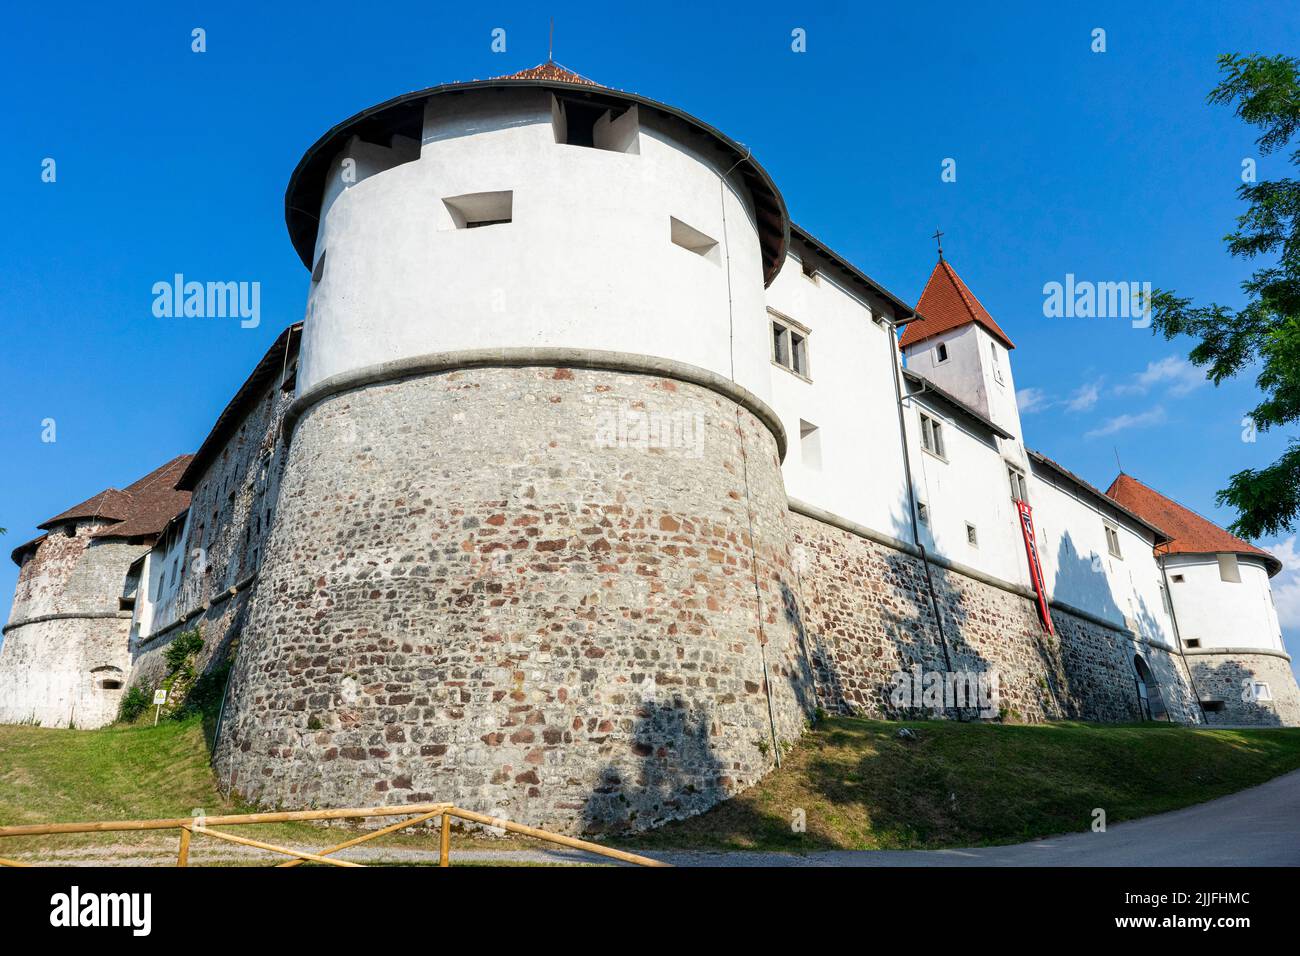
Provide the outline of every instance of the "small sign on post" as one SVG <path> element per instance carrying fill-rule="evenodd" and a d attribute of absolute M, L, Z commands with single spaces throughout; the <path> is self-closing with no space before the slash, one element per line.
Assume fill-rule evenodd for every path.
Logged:
<path fill-rule="evenodd" d="M 159 689 L 154 692 L 154 697 L 153 701 L 156 707 L 155 720 L 155 726 L 157 726 L 162 705 L 166 704 L 167 696 L 167 691 L 164 689 Z"/>

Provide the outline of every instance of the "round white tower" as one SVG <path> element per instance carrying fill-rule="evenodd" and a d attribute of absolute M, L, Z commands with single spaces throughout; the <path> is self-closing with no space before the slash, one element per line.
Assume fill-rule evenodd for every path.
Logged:
<path fill-rule="evenodd" d="M 338 126 L 307 152 L 287 190 L 289 232 L 312 277 L 295 401 L 285 419 L 291 442 L 274 526 L 242 636 L 217 763 L 224 778 L 249 799 L 291 805 L 438 799 L 569 831 L 644 826 L 700 811 L 760 778 L 812 709 L 811 675 L 789 604 L 794 590 L 781 462 L 786 435 L 766 400 L 770 375 L 764 288 L 784 259 L 789 226 L 780 194 L 744 148 L 684 113 L 547 66 L 508 78 L 433 88 L 388 102 Z"/>

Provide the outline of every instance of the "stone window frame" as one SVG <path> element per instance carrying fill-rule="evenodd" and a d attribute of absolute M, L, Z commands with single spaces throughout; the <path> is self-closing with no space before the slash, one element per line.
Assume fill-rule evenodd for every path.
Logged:
<path fill-rule="evenodd" d="M 1104 521 L 1103 525 L 1106 538 L 1108 553 L 1113 557 L 1123 560 L 1123 556 L 1120 543 L 1118 527 L 1109 521 Z"/>
<path fill-rule="evenodd" d="M 810 355 L 811 353 L 810 342 L 812 329 L 773 308 L 767 307 L 771 333 L 769 337 L 770 359 L 773 364 L 807 383 L 812 384 Z M 782 361 L 777 349 L 778 330 L 788 336 L 788 347 L 789 365 Z M 796 354 L 801 354 L 801 361 L 796 362 Z M 800 341 L 797 345 L 794 340 L 797 336 Z M 795 367 L 801 364 L 803 369 Z"/>
<path fill-rule="evenodd" d="M 918 409 L 918 427 L 921 450 L 945 463 L 949 462 L 946 452 L 946 445 L 944 437 L 944 427 L 947 423 L 934 413 L 927 410 Z"/>

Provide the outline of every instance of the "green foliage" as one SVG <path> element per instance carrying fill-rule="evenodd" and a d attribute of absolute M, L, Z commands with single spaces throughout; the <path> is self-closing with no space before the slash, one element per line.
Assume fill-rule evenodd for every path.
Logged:
<path fill-rule="evenodd" d="M 183 720 L 195 715 L 203 716 L 205 722 L 215 721 L 218 713 L 233 664 L 232 660 L 226 659 L 199 676 L 182 703 L 170 716 L 174 719 Z"/>
<path fill-rule="evenodd" d="M 152 693 L 136 683 L 122 696 L 119 705 L 118 721 L 124 723 L 133 723 L 152 704 Z"/>
<path fill-rule="evenodd" d="M 1169 339 L 1183 334 L 1199 340 L 1188 356 L 1216 385 L 1259 363 L 1256 383 L 1265 397 L 1248 416 L 1260 432 L 1300 420 L 1300 181 L 1286 178 L 1273 181 L 1245 182 L 1237 192 L 1249 206 L 1225 241 L 1232 256 L 1247 259 L 1276 255 L 1276 260 L 1257 269 L 1241 286 L 1249 301 L 1240 310 L 1214 303 L 1200 306 L 1165 289 L 1152 296 L 1153 331 Z M 1300 60 L 1286 56 L 1224 54 L 1218 61 L 1223 79 L 1208 97 L 1210 104 L 1233 106 L 1236 115 L 1261 131 L 1256 143 L 1263 156 L 1284 148 L 1300 129 Z M 1247 539 L 1288 531 L 1300 516 L 1300 447 L 1295 440 L 1272 466 L 1235 472 L 1217 498 L 1219 504 L 1233 506 L 1239 515 L 1231 530 Z M 1290 156 L 1291 164 L 1300 168 L 1299 149 Z"/>
<path fill-rule="evenodd" d="M 204 642 L 200 631 L 193 629 L 180 634 L 169 644 L 164 653 L 164 657 L 171 675 L 179 672 L 189 664 L 190 657 L 201 650 Z"/>

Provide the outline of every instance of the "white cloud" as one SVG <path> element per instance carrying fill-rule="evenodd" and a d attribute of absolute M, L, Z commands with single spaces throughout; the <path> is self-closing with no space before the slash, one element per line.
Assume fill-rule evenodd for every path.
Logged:
<path fill-rule="evenodd" d="M 1281 626 L 1285 629 L 1300 628 L 1300 555 L 1296 548 L 1296 535 L 1271 545 L 1262 546 L 1282 562 L 1283 568 L 1270 582 L 1275 606 Z"/>
<path fill-rule="evenodd" d="M 1184 396 L 1207 382 L 1204 372 L 1185 360 L 1176 356 L 1170 356 L 1156 362 L 1150 362 L 1144 371 L 1135 374 L 1129 382 L 1116 386 L 1113 391 L 1118 395 L 1136 395 L 1145 394 L 1154 388 L 1165 387 L 1169 395 L 1176 397 Z"/>
<path fill-rule="evenodd" d="M 1019 412 L 1023 415 L 1041 411 L 1049 406 L 1048 396 L 1042 388 L 1028 387 L 1017 390 L 1016 397 Z"/>
<path fill-rule="evenodd" d="M 1072 412 L 1080 412 L 1089 410 L 1095 405 L 1100 397 L 1102 383 L 1105 379 L 1098 379 L 1094 382 L 1085 384 L 1076 389 L 1065 403 L 1068 410 Z"/>
<path fill-rule="evenodd" d="M 1147 427 L 1165 421 L 1165 411 L 1160 405 L 1147 411 L 1134 414 L 1123 414 L 1106 420 L 1100 426 L 1085 433 L 1085 438 L 1093 438 L 1112 434 L 1133 428 Z"/>

